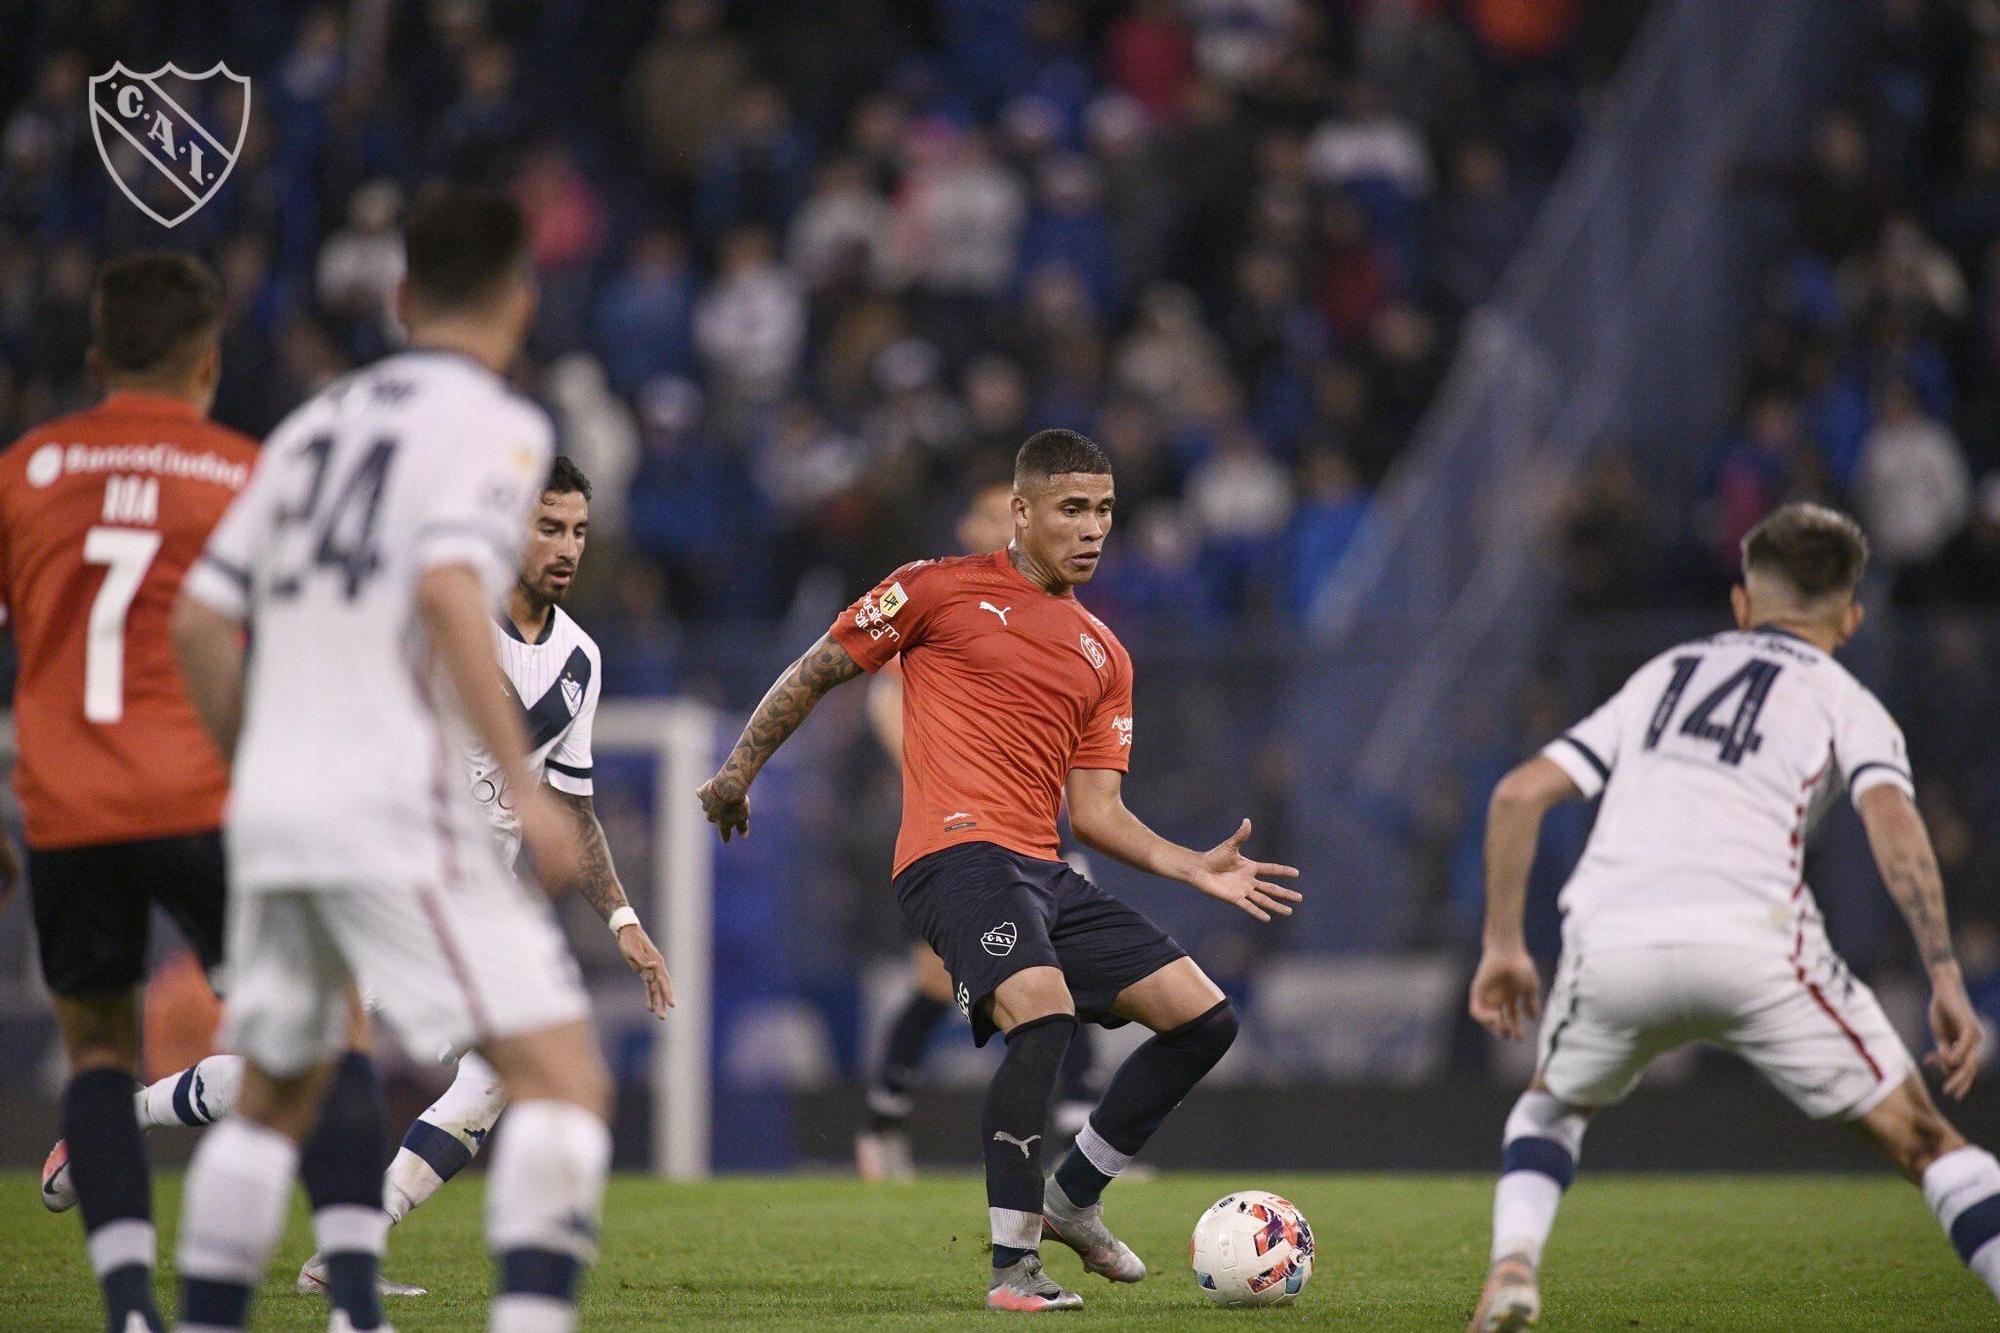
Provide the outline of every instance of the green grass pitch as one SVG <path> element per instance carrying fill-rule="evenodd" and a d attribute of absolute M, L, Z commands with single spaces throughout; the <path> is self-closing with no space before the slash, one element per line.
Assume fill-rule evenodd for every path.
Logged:
<path fill-rule="evenodd" d="M 1586 1172 L 1568 1198 L 1545 1263 L 1545 1329 L 1974 1329 L 2000 1325 L 1990 1296 L 1958 1263 L 1913 1188 L 1886 1176 L 1593 1177 Z M 1085 1296 L 1085 1311 L 1060 1317 L 1062 1329 L 1340 1327 L 1370 1330 L 1463 1328 L 1483 1274 L 1491 1180 L 1465 1176 L 1273 1175 L 1251 1178 L 1175 1175 L 1119 1185 L 1109 1197 L 1108 1218 L 1154 1269 L 1146 1283 L 1120 1288 L 1084 1275 L 1070 1252 L 1050 1246 L 1050 1270 Z M 724 1324 L 762 1329 L 991 1328 L 980 1304 L 985 1271 L 983 1198 L 972 1176 L 933 1176 L 911 1185 L 863 1185 L 843 1177 L 732 1178 L 692 1187 L 626 1176 L 610 1185 L 601 1259 L 586 1288 L 583 1326 L 597 1330 Z M 1318 1270 L 1291 1309 L 1232 1312 L 1213 1310 L 1188 1276 L 1187 1237 L 1200 1210 L 1233 1187 L 1274 1188 L 1302 1206 L 1318 1236 Z M 47 1216 L 26 1173 L 0 1174 L 0 1328 L 92 1330 L 99 1319 L 75 1215 Z M 481 1178 L 454 1183 L 391 1236 L 389 1272 L 430 1286 L 431 1296 L 392 1302 L 390 1316 L 403 1331 L 477 1328 L 489 1276 L 480 1243 Z M 324 1306 L 289 1289 L 310 1242 L 301 1204 L 258 1304 L 258 1328 L 325 1328 Z M 164 1256 L 170 1257 L 179 1181 L 163 1176 L 155 1190 Z"/>

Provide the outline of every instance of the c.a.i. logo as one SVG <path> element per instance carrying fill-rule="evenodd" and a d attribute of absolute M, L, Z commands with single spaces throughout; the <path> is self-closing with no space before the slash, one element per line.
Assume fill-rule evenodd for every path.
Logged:
<path fill-rule="evenodd" d="M 984 950 L 994 956 L 1005 956 L 1011 953 L 1018 939 L 1018 933 L 1015 923 L 1008 921 L 986 931 L 982 937 L 981 943 Z"/>
<path fill-rule="evenodd" d="M 89 98 L 93 133 L 103 161 L 119 188 L 136 207 L 164 227 L 175 227 L 212 199 L 232 171 L 241 149 L 250 111 L 250 81 L 219 63 L 201 74 L 191 74 L 170 63 L 148 74 L 135 73 L 120 62 L 90 80 Z M 168 91 L 163 76 L 170 74 L 185 85 L 183 94 L 219 77 L 242 86 L 233 126 L 206 126 Z M 159 178 L 172 184 L 175 207 L 159 207 Z M 137 152 L 112 150 L 123 145 Z"/>

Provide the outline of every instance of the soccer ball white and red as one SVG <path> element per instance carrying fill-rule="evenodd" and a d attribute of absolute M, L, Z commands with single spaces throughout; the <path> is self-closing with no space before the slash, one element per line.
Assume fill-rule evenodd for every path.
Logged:
<path fill-rule="evenodd" d="M 1205 1211 L 1196 1225 L 1191 1242 L 1191 1259 L 1196 1281 L 1206 1295 L 1220 1306 L 1231 1307 L 1287 1304 L 1294 1301 L 1311 1276 L 1314 1259 L 1313 1231 L 1296 1205 L 1278 1195 L 1263 1191 L 1243 1191 L 1227 1195 Z"/>

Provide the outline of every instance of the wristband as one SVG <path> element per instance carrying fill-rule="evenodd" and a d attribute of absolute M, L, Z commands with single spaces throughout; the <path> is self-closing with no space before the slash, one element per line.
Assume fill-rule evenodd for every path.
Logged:
<path fill-rule="evenodd" d="M 629 905 L 623 905 L 616 909 L 607 919 L 607 927 L 615 935 L 625 927 L 639 925 L 638 913 Z"/>

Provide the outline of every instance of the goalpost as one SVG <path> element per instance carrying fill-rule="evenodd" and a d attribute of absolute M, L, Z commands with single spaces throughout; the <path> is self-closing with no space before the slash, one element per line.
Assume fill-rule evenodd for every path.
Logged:
<path fill-rule="evenodd" d="M 641 751 L 652 757 L 651 842 L 652 883 L 650 914 L 671 978 L 675 1003 L 653 1048 L 649 1074 L 652 1109 L 651 1159 L 654 1172 L 675 1180 L 705 1179 L 711 1171 L 712 1116 L 714 834 L 695 799 L 695 790 L 713 774 L 716 761 L 718 715 L 712 707 L 692 700 L 608 699 L 599 704 L 592 744 L 596 751 Z"/>

